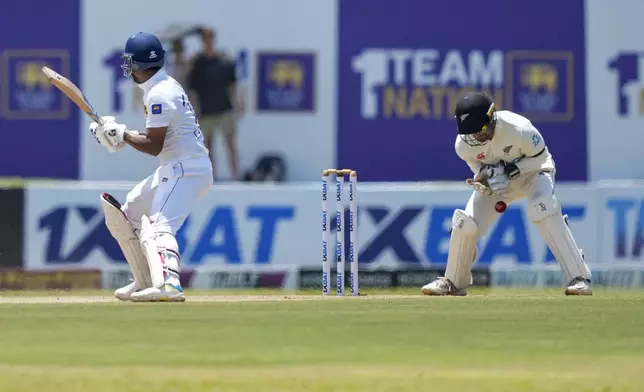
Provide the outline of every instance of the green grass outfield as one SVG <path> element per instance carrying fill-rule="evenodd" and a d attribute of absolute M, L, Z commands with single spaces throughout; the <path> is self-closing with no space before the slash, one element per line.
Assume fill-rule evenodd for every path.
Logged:
<path fill-rule="evenodd" d="M 378 292 L 359 298 L 322 298 L 316 291 L 299 294 L 260 292 L 194 292 L 184 304 L 140 304 L 115 302 L 107 292 L 1 293 L 0 298 L 0 391 L 40 392 L 221 391 L 384 391 L 501 392 L 564 391 L 585 392 L 644 391 L 644 291 L 599 291 L 591 298 L 564 297 L 561 291 L 510 291 L 476 292 L 465 298 L 422 297 L 416 291 Z"/>

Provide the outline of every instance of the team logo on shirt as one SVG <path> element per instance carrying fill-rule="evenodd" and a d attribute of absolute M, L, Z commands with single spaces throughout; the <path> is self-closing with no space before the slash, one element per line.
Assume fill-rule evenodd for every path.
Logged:
<path fill-rule="evenodd" d="M 571 52 L 559 51 L 511 51 L 506 54 L 506 94 L 507 98 L 505 108 L 529 117 L 535 121 L 548 122 L 568 122 L 572 120 L 574 113 L 574 77 L 573 73 L 574 59 Z"/>
<path fill-rule="evenodd" d="M 144 108 L 143 106 L 145 116 L 149 115 L 148 114 L 148 110 L 146 105 L 144 105 Z"/>
<path fill-rule="evenodd" d="M 536 134 L 532 136 L 533 147 L 537 147 L 541 141 L 541 137 L 538 135 Z"/>
<path fill-rule="evenodd" d="M 150 109 L 152 114 L 162 114 L 162 104 L 152 104 Z"/>
<path fill-rule="evenodd" d="M 502 151 L 503 151 L 504 155 L 508 155 L 510 152 L 513 146 L 511 145 L 504 147 Z"/>
<path fill-rule="evenodd" d="M 481 152 L 482 153 L 479 153 L 476 157 L 477 160 L 484 160 L 486 157 L 485 153 Z"/>

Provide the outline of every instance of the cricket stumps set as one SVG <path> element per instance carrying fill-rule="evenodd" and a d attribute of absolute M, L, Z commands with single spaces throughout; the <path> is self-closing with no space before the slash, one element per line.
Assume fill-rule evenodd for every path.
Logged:
<path fill-rule="evenodd" d="M 345 232 L 347 224 L 349 233 L 348 254 L 348 262 L 350 266 L 349 275 L 349 283 L 352 296 L 359 296 L 357 245 L 357 202 L 356 198 L 357 186 L 357 172 L 349 169 L 327 169 L 322 172 L 322 283 L 323 295 L 329 295 L 331 291 L 330 281 L 331 277 L 331 258 L 329 252 L 331 241 L 331 222 L 329 218 L 330 202 L 328 195 L 330 179 L 335 177 L 336 199 L 336 239 L 335 244 L 337 295 L 341 296 L 345 294 Z M 348 222 L 345 222 L 343 192 L 346 175 L 349 177 L 348 197 L 349 201 L 349 209 Z"/>

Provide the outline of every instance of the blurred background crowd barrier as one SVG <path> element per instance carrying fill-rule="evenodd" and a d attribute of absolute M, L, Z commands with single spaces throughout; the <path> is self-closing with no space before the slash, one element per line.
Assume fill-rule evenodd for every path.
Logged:
<path fill-rule="evenodd" d="M 112 155 L 99 147 L 87 129 L 89 120 L 47 82 L 39 70 L 45 64 L 77 83 L 102 115 L 113 115 L 132 129 L 143 129 L 144 116 L 140 90 L 122 75 L 120 54 L 125 41 L 135 31 L 158 33 L 168 49 L 167 72 L 188 84 L 190 70 L 205 47 L 203 31 L 211 32 L 212 48 L 234 68 L 230 115 L 213 135 L 216 183 L 207 199 L 198 206 L 181 232 L 187 285 L 198 287 L 307 287 L 320 284 L 319 178 L 322 168 L 351 168 L 359 172 L 360 240 L 361 286 L 419 285 L 444 268 L 452 209 L 464 205 L 470 190 L 459 184 L 471 173 L 453 152 L 456 128 L 451 115 L 458 96 L 473 89 L 490 94 L 501 108 L 527 115 L 542 133 L 557 163 L 557 190 L 599 285 L 644 287 L 642 271 L 644 236 L 644 171 L 640 153 L 644 145 L 644 28 L 638 17 L 644 13 L 642 0 L 621 0 L 618 7 L 606 0 L 479 1 L 369 0 L 200 0 L 147 2 L 72 0 L 59 1 L 25 0 L 0 5 L 0 174 L 7 188 L 0 192 L 4 220 L 0 225 L 0 287 L 118 287 L 127 276 L 126 264 L 104 225 L 97 195 L 108 190 L 122 198 L 133 182 L 144 178 L 157 167 L 157 160 L 128 149 Z M 481 245 L 477 285 L 559 286 L 556 265 L 519 203 L 505 213 Z"/>

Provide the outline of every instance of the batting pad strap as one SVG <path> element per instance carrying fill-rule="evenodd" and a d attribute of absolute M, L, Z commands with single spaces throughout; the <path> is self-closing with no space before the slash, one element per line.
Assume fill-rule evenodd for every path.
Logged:
<path fill-rule="evenodd" d="M 157 245 L 157 251 L 161 254 L 164 264 L 165 272 L 179 276 L 180 268 L 179 262 L 180 260 L 180 256 L 178 250 L 178 244 L 173 234 L 162 232 L 164 233 L 157 233 L 156 241 Z"/>
<path fill-rule="evenodd" d="M 179 281 L 180 275 L 180 258 L 177 252 L 166 250 L 160 253 L 162 260 L 164 264 L 164 271 L 166 279 L 173 276 Z"/>
<path fill-rule="evenodd" d="M 143 288 L 151 287 L 152 282 L 147 261 L 141 249 L 139 240 L 131 224 L 122 211 L 120 203 L 111 195 L 105 193 L 101 195 L 101 202 L 104 211 L 106 226 L 119 245 L 131 270 L 134 279 L 139 286 Z"/>
<path fill-rule="evenodd" d="M 470 284 L 471 280 L 471 269 L 476 255 L 478 234 L 479 234 L 478 226 L 472 217 L 470 217 L 464 210 L 456 209 L 453 216 L 452 223 L 452 230 L 450 238 L 448 258 L 445 276 L 459 289 L 467 288 Z"/>

